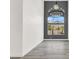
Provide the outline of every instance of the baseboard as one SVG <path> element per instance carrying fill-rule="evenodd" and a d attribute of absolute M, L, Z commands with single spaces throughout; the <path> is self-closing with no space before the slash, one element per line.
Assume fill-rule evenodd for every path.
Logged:
<path fill-rule="evenodd" d="M 22 57 L 10 57 L 10 59 L 20 59 Z"/>

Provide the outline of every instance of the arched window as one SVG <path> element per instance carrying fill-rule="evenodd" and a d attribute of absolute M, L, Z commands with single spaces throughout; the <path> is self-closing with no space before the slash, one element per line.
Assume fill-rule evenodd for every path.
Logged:
<path fill-rule="evenodd" d="M 44 39 L 67 39 L 68 37 L 68 1 L 44 1 Z"/>
<path fill-rule="evenodd" d="M 48 35 L 64 35 L 64 14 L 65 12 L 63 8 L 59 6 L 57 2 L 55 2 L 57 3 L 53 5 L 53 7 L 48 10 L 48 16 L 47 20 L 48 24 Z"/>

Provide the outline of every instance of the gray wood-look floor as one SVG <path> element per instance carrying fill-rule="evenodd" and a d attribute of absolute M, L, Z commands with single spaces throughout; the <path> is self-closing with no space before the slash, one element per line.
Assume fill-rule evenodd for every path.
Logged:
<path fill-rule="evenodd" d="M 35 48 L 26 55 L 24 57 L 20 58 L 13 58 L 16 59 L 69 59 L 69 41 L 67 40 L 45 40 L 41 43 Z"/>

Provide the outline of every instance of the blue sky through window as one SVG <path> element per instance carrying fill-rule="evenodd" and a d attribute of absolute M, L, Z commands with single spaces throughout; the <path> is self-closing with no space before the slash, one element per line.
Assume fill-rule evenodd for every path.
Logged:
<path fill-rule="evenodd" d="M 48 19 L 48 23 L 64 23 L 64 17 L 62 16 L 49 16 Z"/>

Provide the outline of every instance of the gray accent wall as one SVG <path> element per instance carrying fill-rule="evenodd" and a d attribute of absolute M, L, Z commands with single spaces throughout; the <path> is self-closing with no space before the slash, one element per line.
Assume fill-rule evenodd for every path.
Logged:
<path fill-rule="evenodd" d="M 64 29 L 65 33 L 65 35 L 47 35 L 47 23 L 48 11 L 52 6 L 53 8 L 53 5 L 57 2 L 55 1 L 44 1 L 44 39 L 68 39 L 68 1 L 57 1 L 59 6 L 63 8 L 65 11 L 64 18 L 65 18 L 64 20 L 65 24 L 64 22 L 65 29 L 64 27 L 65 31 Z"/>

